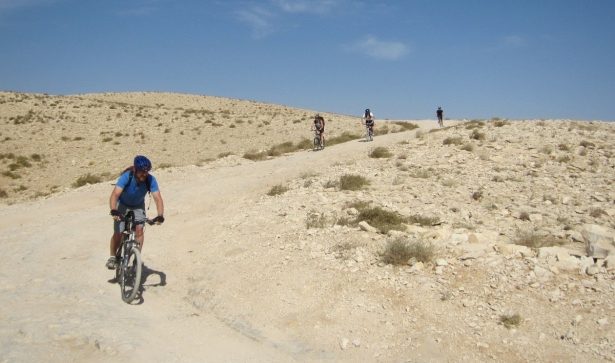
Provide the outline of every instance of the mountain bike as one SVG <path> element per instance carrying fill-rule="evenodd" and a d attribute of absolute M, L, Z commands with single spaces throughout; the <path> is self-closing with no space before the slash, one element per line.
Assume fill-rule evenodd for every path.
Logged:
<path fill-rule="evenodd" d="M 315 151 L 324 149 L 325 145 L 324 144 L 324 138 L 321 139 L 321 136 L 319 132 L 316 128 L 312 128 L 312 131 L 314 131 L 313 150 Z"/>
<path fill-rule="evenodd" d="M 136 234 L 135 230 L 136 226 L 134 212 L 129 210 L 123 217 L 124 226 L 119 248 L 116 252 L 116 259 L 117 263 L 116 270 L 116 279 L 120 284 L 122 300 L 128 303 L 132 302 L 139 292 L 141 285 L 141 279 L 143 266 L 139 244 L 136 240 Z M 146 222 L 151 225 L 156 223 L 152 220 L 147 219 Z"/>
<path fill-rule="evenodd" d="M 366 141 L 373 141 L 373 126 L 374 125 L 370 126 L 366 124 L 365 125 L 366 129 L 366 133 L 365 135 Z"/>

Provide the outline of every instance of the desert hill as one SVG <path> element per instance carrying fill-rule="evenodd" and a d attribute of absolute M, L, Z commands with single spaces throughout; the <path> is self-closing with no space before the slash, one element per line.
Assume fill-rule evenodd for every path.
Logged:
<path fill-rule="evenodd" d="M 291 144 L 296 148 L 301 141 L 310 145 L 312 135 L 310 129 L 315 111 L 227 98 L 165 93 L 116 93 L 63 96 L 0 92 L 0 201 L 11 202 L 44 196 L 90 182 L 114 179 L 135 154 L 146 154 L 154 161 L 157 168 L 175 166 L 200 165 L 230 154 L 241 155 L 270 150 L 273 146 Z M 327 121 L 327 136 L 333 138 L 346 132 L 361 135 L 360 118 L 321 112 Z M 379 126 L 380 130 L 397 131 L 401 129 L 400 125 Z"/>
<path fill-rule="evenodd" d="M 489 120 L 458 123 L 442 129 L 430 129 L 436 122 L 418 123 L 419 129 L 377 136 L 374 141 L 352 140 L 317 151 L 296 151 L 256 162 L 238 152 L 199 164 L 155 169 L 166 203 L 166 224 L 147 228 L 144 257 L 146 267 L 145 288 L 134 306 L 121 302 L 118 285 L 108 282 L 114 273 L 104 269 L 111 226 L 106 203 L 112 185 L 107 181 L 0 207 L 0 242 L 6 262 L 0 265 L 0 349 L 3 361 L 182 361 L 386 362 L 495 361 L 615 361 L 615 247 L 614 124 L 598 122 Z M 289 139 L 284 135 L 269 146 Z"/>

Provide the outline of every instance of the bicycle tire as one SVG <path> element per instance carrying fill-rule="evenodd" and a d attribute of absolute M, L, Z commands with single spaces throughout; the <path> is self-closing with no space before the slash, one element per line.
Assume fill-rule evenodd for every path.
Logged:
<path fill-rule="evenodd" d="M 319 150 L 320 146 L 320 139 L 319 137 L 315 137 L 314 140 L 314 145 L 313 149 L 314 151 Z"/>
<path fill-rule="evenodd" d="M 140 252 L 137 247 L 132 247 L 128 254 L 129 255 L 122 259 L 120 269 L 120 283 L 122 300 L 128 303 L 132 302 L 135 298 L 140 290 L 142 270 L 142 262 Z"/>

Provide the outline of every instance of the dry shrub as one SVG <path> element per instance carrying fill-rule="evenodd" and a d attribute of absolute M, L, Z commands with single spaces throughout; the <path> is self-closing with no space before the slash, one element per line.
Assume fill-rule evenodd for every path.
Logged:
<path fill-rule="evenodd" d="M 347 174 L 340 177 L 339 182 L 339 186 L 341 190 L 349 190 L 354 191 L 362 189 L 365 186 L 370 185 L 369 180 L 362 176 L 356 175 Z"/>
<path fill-rule="evenodd" d="M 279 184 L 272 187 L 267 193 L 267 195 L 272 196 L 274 196 L 282 194 L 289 190 L 289 188 L 283 185 Z"/>
<path fill-rule="evenodd" d="M 409 176 L 413 178 L 421 178 L 426 179 L 432 176 L 432 174 L 431 170 L 427 169 L 420 169 L 413 171 Z"/>
<path fill-rule="evenodd" d="M 525 246 L 531 248 L 536 249 L 544 247 L 561 246 L 566 244 L 566 240 L 552 236 L 546 235 L 541 235 L 532 231 L 528 231 L 522 232 L 518 232 L 516 240 L 515 239 L 514 244 Z"/>
<path fill-rule="evenodd" d="M 309 211 L 307 215 L 306 220 L 306 226 L 308 229 L 315 228 L 324 228 L 328 227 L 332 225 L 332 223 L 329 219 L 324 212 Z"/>
<path fill-rule="evenodd" d="M 484 121 L 476 120 L 472 120 L 464 124 L 466 129 L 474 129 L 483 127 L 485 124 L 485 122 Z"/>
<path fill-rule="evenodd" d="M 474 129 L 470 135 L 470 139 L 479 140 L 485 140 L 485 134 L 480 132 L 476 129 Z"/>
<path fill-rule="evenodd" d="M 403 130 L 404 131 L 412 130 L 418 128 L 419 128 L 419 126 L 413 123 L 409 122 L 401 122 L 397 121 L 399 122 L 392 122 L 396 125 L 400 126 Z"/>
<path fill-rule="evenodd" d="M 369 153 L 369 157 L 374 158 L 388 158 L 392 156 L 392 153 L 385 147 L 376 147 Z"/>
<path fill-rule="evenodd" d="M 472 152 L 474 150 L 474 146 L 472 144 L 468 143 L 467 143 L 463 145 L 460 149 L 465 151 Z"/>
<path fill-rule="evenodd" d="M 521 323 L 521 316 L 517 313 L 513 314 L 504 314 L 500 316 L 500 323 L 504 325 L 507 329 L 509 329 L 513 327 L 518 327 Z"/>
<path fill-rule="evenodd" d="M 102 181 L 102 178 L 99 176 L 88 173 L 88 174 L 84 175 L 80 177 L 73 183 L 73 187 L 79 187 L 88 184 L 94 184 L 98 183 Z"/>
<path fill-rule="evenodd" d="M 218 154 L 218 158 L 223 158 L 234 154 L 231 152 L 222 152 Z"/>
<path fill-rule="evenodd" d="M 505 120 L 494 120 L 493 123 L 494 126 L 497 127 L 501 127 L 506 125 L 510 125 L 510 122 Z"/>
<path fill-rule="evenodd" d="M 327 145 L 329 146 L 354 140 L 360 139 L 363 137 L 360 135 L 351 133 L 346 131 L 347 132 L 344 132 L 340 135 L 335 137 L 329 138 L 326 141 Z"/>
<path fill-rule="evenodd" d="M 407 218 L 407 222 L 409 223 L 416 224 L 423 226 L 432 226 L 436 225 L 440 223 L 440 220 L 436 217 L 430 217 L 419 215 L 414 215 Z"/>
<path fill-rule="evenodd" d="M 254 161 L 258 161 L 263 160 L 267 158 L 267 152 L 263 151 L 258 151 L 252 150 L 245 153 L 244 152 L 243 158 L 245 158 Z"/>
<path fill-rule="evenodd" d="M 584 140 L 580 142 L 580 146 L 582 146 L 588 148 L 594 148 L 595 146 L 595 144 L 586 140 Z"/>
<path fill-rule="evenodd" d="M 361 210 L 360 211 L 356 219 L 358 221 L 365 221 L 370 225 L 380 230 L 381 233 L 386 233 L 391 230 L 405 230 L 404 222 L 406 222 L 406 218 L 398 213 L 385 210 L 379 207 L 368 207 Z"/>
<path fill-rule="evenodd" d="M 599 208 L 591 208 L 589 212 L 590 216 L 594 218 L 598 218 L 602 216 L 603 215 L 609 215 L 603 209 Z"/>
<path fill-rule="evenodd" d="M 412 242 L 407 242 L 402 238 L 398 238 L 388 242 L 383 253 L 381 255 L 382 261 L 385 263 L 395 265 L 406 265 L 410 259 L 415 259 L 420 262 L 429 262 L 433 260 L 435 253 L 435 249 L 432 244 L 420 241 Z"/>
<path fill-rule="evenodd" d="M 462 138 L 460 137 L 448 137 L 443 140 L 443 145 L 459 145 L 463 144 Z"/>

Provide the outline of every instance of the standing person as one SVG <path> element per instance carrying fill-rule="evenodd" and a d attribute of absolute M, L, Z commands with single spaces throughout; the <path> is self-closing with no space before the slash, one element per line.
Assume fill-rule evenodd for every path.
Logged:
<path fill-rule="evenodd" d="M 110 214 L 114 220 L 114 232 L 110 241 L 110 256 L 106 264 L 107 269 L 115 269 L 117 265 L 116 257 L 116 253 L 120 243 L 121 235 L 121 219 L 127 211 L 134 210 L 136 227 L 136 239 L 139 244 L 139 248 L 142 249 L 144 240 L 144 233 L 143 226 L 146 220 L 145 203 L 145 196 L 149 191 L 155 202 L 157 211 L 157 217 L 152 221 L 159 224 L 164 222 L 164 203 L 155 177 L 149 173 L 152 167 L 150 160 L 146 157 L 138 154 L 134 159 L 133 166 L 126 169 L 121 175 L 117 181 L 109 199 Z"/>
<path fill-rule="evenodd" d="M 443 111 L 441 107 L 438 107 L 437 111 L 436 112 L 438 120 L 438 125 L 441 127 L 443 127 Z"/>
<path fill-rule="evenodd" d="M 367 128 L 367 132 L 368 136 L 374 135 L 373 134 L 374 120 L 374 116 L 370 109 L 369 108 L 365 110 L 365 111 L 362 118 L 362 124 Z"/>
<path fill-rule="evenodd" d="M 313 127 L 318 133 L 320 138 L 320 142 L 321 148 L 324 148 L 325 142 L 324 136 L 325 128 L 325 120 L 321 115 L 317 113 L 314 118 L 314 122 Z"/>

